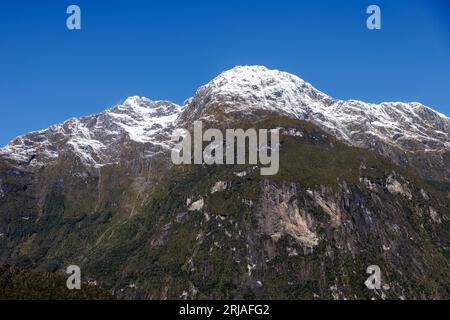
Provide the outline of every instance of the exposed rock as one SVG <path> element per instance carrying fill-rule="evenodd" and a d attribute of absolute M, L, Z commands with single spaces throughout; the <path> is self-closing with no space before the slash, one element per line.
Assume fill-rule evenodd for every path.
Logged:
<path fill-rule="evenodd" d="M 200 199 L 192 203 L 188 208 L 189 211 L 201 211 L 203 209 L 204 205 L 204 200 L 205 199 L 201 198 Z"/>
<path fill-rule="evenodd" d="M 430 207 L 429 208 L 430 215 L 433 221 L 440 224 L 441 222 L 442 224 L 442 221 L 438 213 L 434 208 Z"/>
<path fill-rule="evenodd" d="M 410 191 L 406 185 L 406 183 L 404 184 L 400 183 L 395 177 L 395 174 L 390 174 L 386 181 L 386 187 L 388 191 L 395 194 L 395 193 L 400 194 L 406 197 L 411 200 L 412 199 L 412 195 Z"/>
<path fill-rule="evenodd" d="M 289 235 L 296 239 L 301 244 L 306 247 L 312 248 L 318 245 L 319 239 L 317 235 L 311 230 L 311 224 L 310 219 L 304 212 L 299 209 L 297 199 L 297 190 L 294 185 L 279 187 L 266 181 L 262 185 L 263 192 L 262 199 L 257 209 L 257 215 L 260 227 L 262 231 L 269 235 L 276 241 L 283 235 Z"/>
<path fill-rule="evenodd" d="M 211 188 L 210 193 L 213 194 L 217 192 L 221 192 L 226 190 L 229 184 L 225 181 L 217 181 L 214 186 Z"/>
<path fill-rule="evenodd" d="M 341 217 L 342 215 L 339 206 L 336 202 L 335 200 L 327 199 L 321 196 L 320 196 L 319 192 L 314 192 L 314 198 L 316 202 L 323 210 L 323 211 L 327 213 L 331 219 L 332 225 L 334 227 L 339 227 L 341 224 Z"/>
<path fill-rule="evenodd" d="M 282 135 L 286 135 L 296 137 L 303 137 L 303 133 L 300 131 L 294 128 L 288 128 L 278 127 L 279 133 Z"/>
<path fill-rule="evenodd" d="M 238 177 L 243 177 L 247 175 L 247 171 L 243 171 L 241 172 L 235 172 L 234 174 Z"/>
<path fill-rule="evenodd" d="M 422 196 L 425 200 L 429 200 L 429 197 L 425 191 L 426 190 L 420 189 L 420 192 Z"/>

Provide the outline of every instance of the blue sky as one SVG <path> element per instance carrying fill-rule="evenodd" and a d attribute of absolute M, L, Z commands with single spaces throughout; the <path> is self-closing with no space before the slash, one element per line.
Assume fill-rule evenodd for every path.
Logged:
<path fill-rule="evenodd" d="M 46 0 L 35 1 L 1 0 L 0 7 L 0 147 L 19 134 L 44 128 L 72 117 L 98 112 L 132 95 L 142 95 L 154 99 L 165 99 L 180 103 L 194 94 L 195 90 L 223 71 L 238 65 L 258 64 L 294 73 L 331 96 L 343 99 L 353 98 L 371 102 L 394 101 L 418 101 L 450 116 L 450 0 L 392 0 L 388 1 L 336 0 L 297 1 L 277 0 L 154 1 Z M 66 27 L 66 7 L 71 4 L 78 4 L 82 11 L 82 31 L 69 31 Z M 371 31 L 366 28 L 366 8 L 371 4 L 380 5 L 382 12 L 382 31 Z"/>

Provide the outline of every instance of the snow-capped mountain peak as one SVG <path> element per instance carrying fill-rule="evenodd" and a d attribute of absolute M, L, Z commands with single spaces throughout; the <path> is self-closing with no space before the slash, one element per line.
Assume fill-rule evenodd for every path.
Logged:
<path fill-rule="evenodd" d="M 199 88 L 194 96 L 186 101 L 183 108 L 169 101 L 153 101 L 144 97 L 134 96 L 127 98 L 124 102 L 98 114 L 80 118 L 73 118 L 60 125 L 55 125 L 45 130 L 30 133 L 15 139 L 6 147 L 0 149 L 0 158 L 9 159 L 27 165 L 41 165 L 56 159 L 66 150 L 74 151 L 87 165 L 100 166 L 108 163 L 120 161 L 120 150 L 123 145 L 137 144 L 146 145 L 147 153 L 154 154 L 171 148 L 170 134 L 176 126 L 189 126 L 193 121 L 201 119 L 219 121 L 226 119 L 233 120 L 233 114 L 237 113 L 242 116 L 260 114 L 260 111 L 277 112 L 296 119 L 311 121 L 348 144 L 373 150 L 391 158 L 398 163 L 402 162 L 399 155 L 408 152 L 448 152 L 450 148 L 450 118 L 418 103 L 389 103 L 373 104 L 355 100 L 341 100 L 330 97 L 295 75 L 261 66 L 238 66 L 221 74 L 207 84 Z"/>
<path fill-rule="evenodd" d="M 198 90 L 192 99 L 187 100 L 181 119 L 185 122 L 191 122 L 196 119 L 212 119 L 216 113 L 227 114 L 237 112 L 245 114 L 250 114 L 257 110 L 262 110 L 281 113 L 298 119 L 312 121 L 328 132 L 336 136 L 347 143 L 358 146 L 367 147 L 378 142 L 397 147 L 407 151 L 434 151 L 450 148 L 450 119 L 445 116 L 426 107 L 419 103 L 387 103 L 375 104 L 354 100 L 341 100 L 330 97 L 295 75 L 261 66 L 238 66 L 221 74 L 210 82 Z"/>
<path fill-rule="evenodd" d="M 207 84 L 198 89 L 195 96 L 185 103 L 184 118 L 192 118 L 201 117 L 202 113 L 208 113 L 208 107 L 220 105 L 225 113 L 237 111 L 246 111 L 250 112 L 255 109 L 263 109 L 269 111 L 281 112 L 292 116 L 299 117 L 299 111 L 305 117 L 307 108 L 312 108 L 317 109 L 333 102 L 333 99 L 314 88 L 308 83 L 296 76 L 288 73 L 276 70 L 270 70 L 263 66 L 238 66 L 230 70 L 224 72 Z"/>
<path fill-rule="evenodd" d="M 150 144 L 154 150 L 168 148 L 166 141 L 170 135 L 171 127 L 182 109 L 177 105 L 166 101 L 154 101 L 141 97 L 129 97 L 122 103 L 98 114 L 79 118 L 72 118 L 61 124 L 52 126 L 45 130 L 37 131 L 18 137 L 5 147 L 0 150 L 0 157 L 10 159 L 22 164 L 33 165 L 41 165 L 57 159 L 61 153 L 70 150 L 79 156 L 84 163 L 93 166 L 99 166 L 120 160 L 119 150 L 121 145 L 127 143 L 137 143 Z"/>

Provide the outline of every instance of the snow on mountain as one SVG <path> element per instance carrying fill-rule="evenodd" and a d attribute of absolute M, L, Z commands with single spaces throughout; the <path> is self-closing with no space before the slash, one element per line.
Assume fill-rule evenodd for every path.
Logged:
<path fill-rule="evenodd" d="M 93 166 L 101 166 L 108 163 L 120 160 L 120 146 L 128 141 L 138 143 L 151 145 L 154 152 L 169 147 L 165 141 L 169 141 L 171 129 L 181 110 L 178 105 L 165 101 L 154 101 L 141 97 L 130 97 L 122 103 L 101 113 L 81 118 L 73 118 L 59 125 L 52 126 L 45 130 L 34 132 L 18 137 L 5 147 L 0 150 L 0 157 L 14 160 L 22 164 L 37 165 L 42 165 L 49 161 L 57 159 L 63 152 L 70 150 L 79 156 L 84 163 Z"/>
<path fill-rule="evenodd" d="M 381 142 L 402 151 L 438 151 L 450 149 L 450 119 L 418 103 L 392 103 L 372 104 L 354 100 L 346 101 L 335 99 L 321 92 L 295 75 L 261 66 L 239 66 L 221 74 L 206 85 L 199 88 L 194 96 L 186 101 L 183 108 L 168 101 L 154 101 L 141 97 L 130 97 L 121 104 L 98 114 L 80 118 L 73 118 L 60 125 L 55 125 L 45 130 L 34 132 L 18 137 L 5 147 L 0 149 L 0 158 L 13 160 L 21 164 L 34 165 L 42 165 L 57 158 L 67 150 L 74 151 L 87 165 L 98 166 L 119 161 L 121 157 L 120 149 L 123 144 L 129 143 L 146 144 L 147 153 L 152 154 L 171 148 L 170 134 L 175 127 L 186 126 L 199 119 L 216 120 L 218 112 L 228 116 L 237 112 L 241 114 L 252 114 L 261 110 L 277 112 L 302 120 L 312 121 L 327 131 L 348 144 L 372 149 Z"/>
<path fill-rule="evenodd" d="M 186 122 L 195 119 L 211 119 L 211 109 L 216 112 L 219 107 L 225 114 L 237 112 L 242 113 L 251 113 L 257 110 L 263 110 L 279 112 L 303 120 L 309 120 L 348 143 L 353 145 L 367 147 L 369 143 L 374 143 L 378 140 L 405 150 L 414 151 L 418 150 L 429 151 L 437 151 L 443 149 L 450 149 L 450 119 L 444 115 L 434 111 L 418 103 L 403 103 L 399 102 L 376 104 L 372 104 L 354 100 L 345 101 L 332 98 L 316 89 L 311 85 L 294 75 L 276 70 L 270 70 L 263 66 L 239 66 L 223 73 L 207 84 L 199 89 L 194 97 L 186 101 L 182 118 Z"/>

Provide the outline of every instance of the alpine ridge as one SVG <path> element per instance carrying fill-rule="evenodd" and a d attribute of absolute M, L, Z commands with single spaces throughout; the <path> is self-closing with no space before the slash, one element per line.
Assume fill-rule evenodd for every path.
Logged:
<path fill-rule="evenodd" d="M 167 101 L 157 101 L 135 96 L 98 114 L 68 120 L 64 123 L 18 137 L 0 150 L 0 268 L 0 282 L 6 279 L 5 288 L 12 288 L 23 279 L 36 288 L 30 295 L 45 289 L 48 297 L 66 297 L 63 277 L 66 266 L 77 265 L 82 269 L 84 291 L 79 296 L 126 299 L 449 299 L 450 144 L 450 118 L 418 103 L 393 103 L 371 104 L 353 100 L 345 101 L 332 98 L 296 76 L 261 66 L 239 66 L 223 73 L 201 88 L 181 106 Z M 228 128 L 280 129 L 278 174 L 261 177 L 258 165 L 172 165 L 173 131 L 181 128 L 190 130 L 196 120 L 222 131 Z M 378 265 L 382 273 L 382 288 L 370 291 L 365 285 L 367 266 Z M 8 297 L 9 289 L 0 293 Z"/>
<path fill-rule="evenodd" d="M 152 144 L 152 150 L 170 146 L 170 130 L 177 126 L 187 126 L 195 120 L 222 121 L 223 116 L 237 114 L 250 117 L 259 111 L 276 112 L 297 119 L 311 121 L 346 144 L 373 150 L 401 165 L 411 162 L 416 165 L 415 157 L 426 157 L 445 170 L 443 175 L 424 168 L 423 175 L 432 179 L 448 181 L 450 173 L 445 167 L 450 149 L 450 118 L 419 103 L 386 102 L 377 105 L 354 100 L 345 101 L 334 99 L 316 89 L 311 85 L 294 75 L 276 70 L 270 70 L 263 66 L 238 66 L 221 74 L 206 85 L 198 89 L 194 97 L 188 99 L 182 108 L 171 102 L 161 101 L 153 101 L 142 97 L 130 97 L 121 104 L 96 115 L 70 120 L 61 125 L 52 126 L 48 129 L 24 135 L 15 139 L 8 145 L 0 150 L 0 157 L 14 160 L 26 165 L 41 164 L 56 158 L 62 150 L 69 148 L 81 157 L 86 164 L 95 166 L 119 160 L 113 151 L 121 139 L 128 139 L 137 143 Z"/>
<path fill-rule="evenodd" d="M 128 143 L 148 144 L 148 153 L 154 153 L 161 149 L 167 148 L 166 142 L 170 140 L 170 129 L 175 122 L 181 110 L 179 106 L 170 102 L 162 101 L 152 101 L 146 98 L 133 96 L 126 99 L 123 103 L 101 113 L 80 118 L 73 118 L 60 125 L 55 125 L 45 130 L 30 133 L 15 139 L 5 148 L 0 149 L 0 155 L 17 162 L 22 165 L 33 166 L 41 166 L 58 158 L 67 149 L 77 154 L 86 165 L 96 167 L 120 160 L 117 150 L 121 144 Z"/>
<path fill-rule="evenodd" d="M 262 110 L 280 113 L 293 118 L 312 122 L 347 144 L 375 151 L 401 165 L 421 166 L 424 177 L 439 180 L 449 181 L 450 177 L 448 166 L 450 146 L 450 118 L 419 103 L 386 102 L 377 105 L 354 100 L 343 101 L 331 98 L 296 76 L 276 70 L 270 70 L 263 66 L 239 66 L 223 73 L 206 85 L 200 88 L 194 97 L 186 101 L 180 118 L 188 123 L 196 119 L 212 120 L 220 114 L 223 122 L 223 114 L 240 114 L 249 117 Z M 436 171 L 422 163 L 432 161 L 435 167 L 439 167 Z M 422 158 L 429 158 L 425 162 Z"/>

